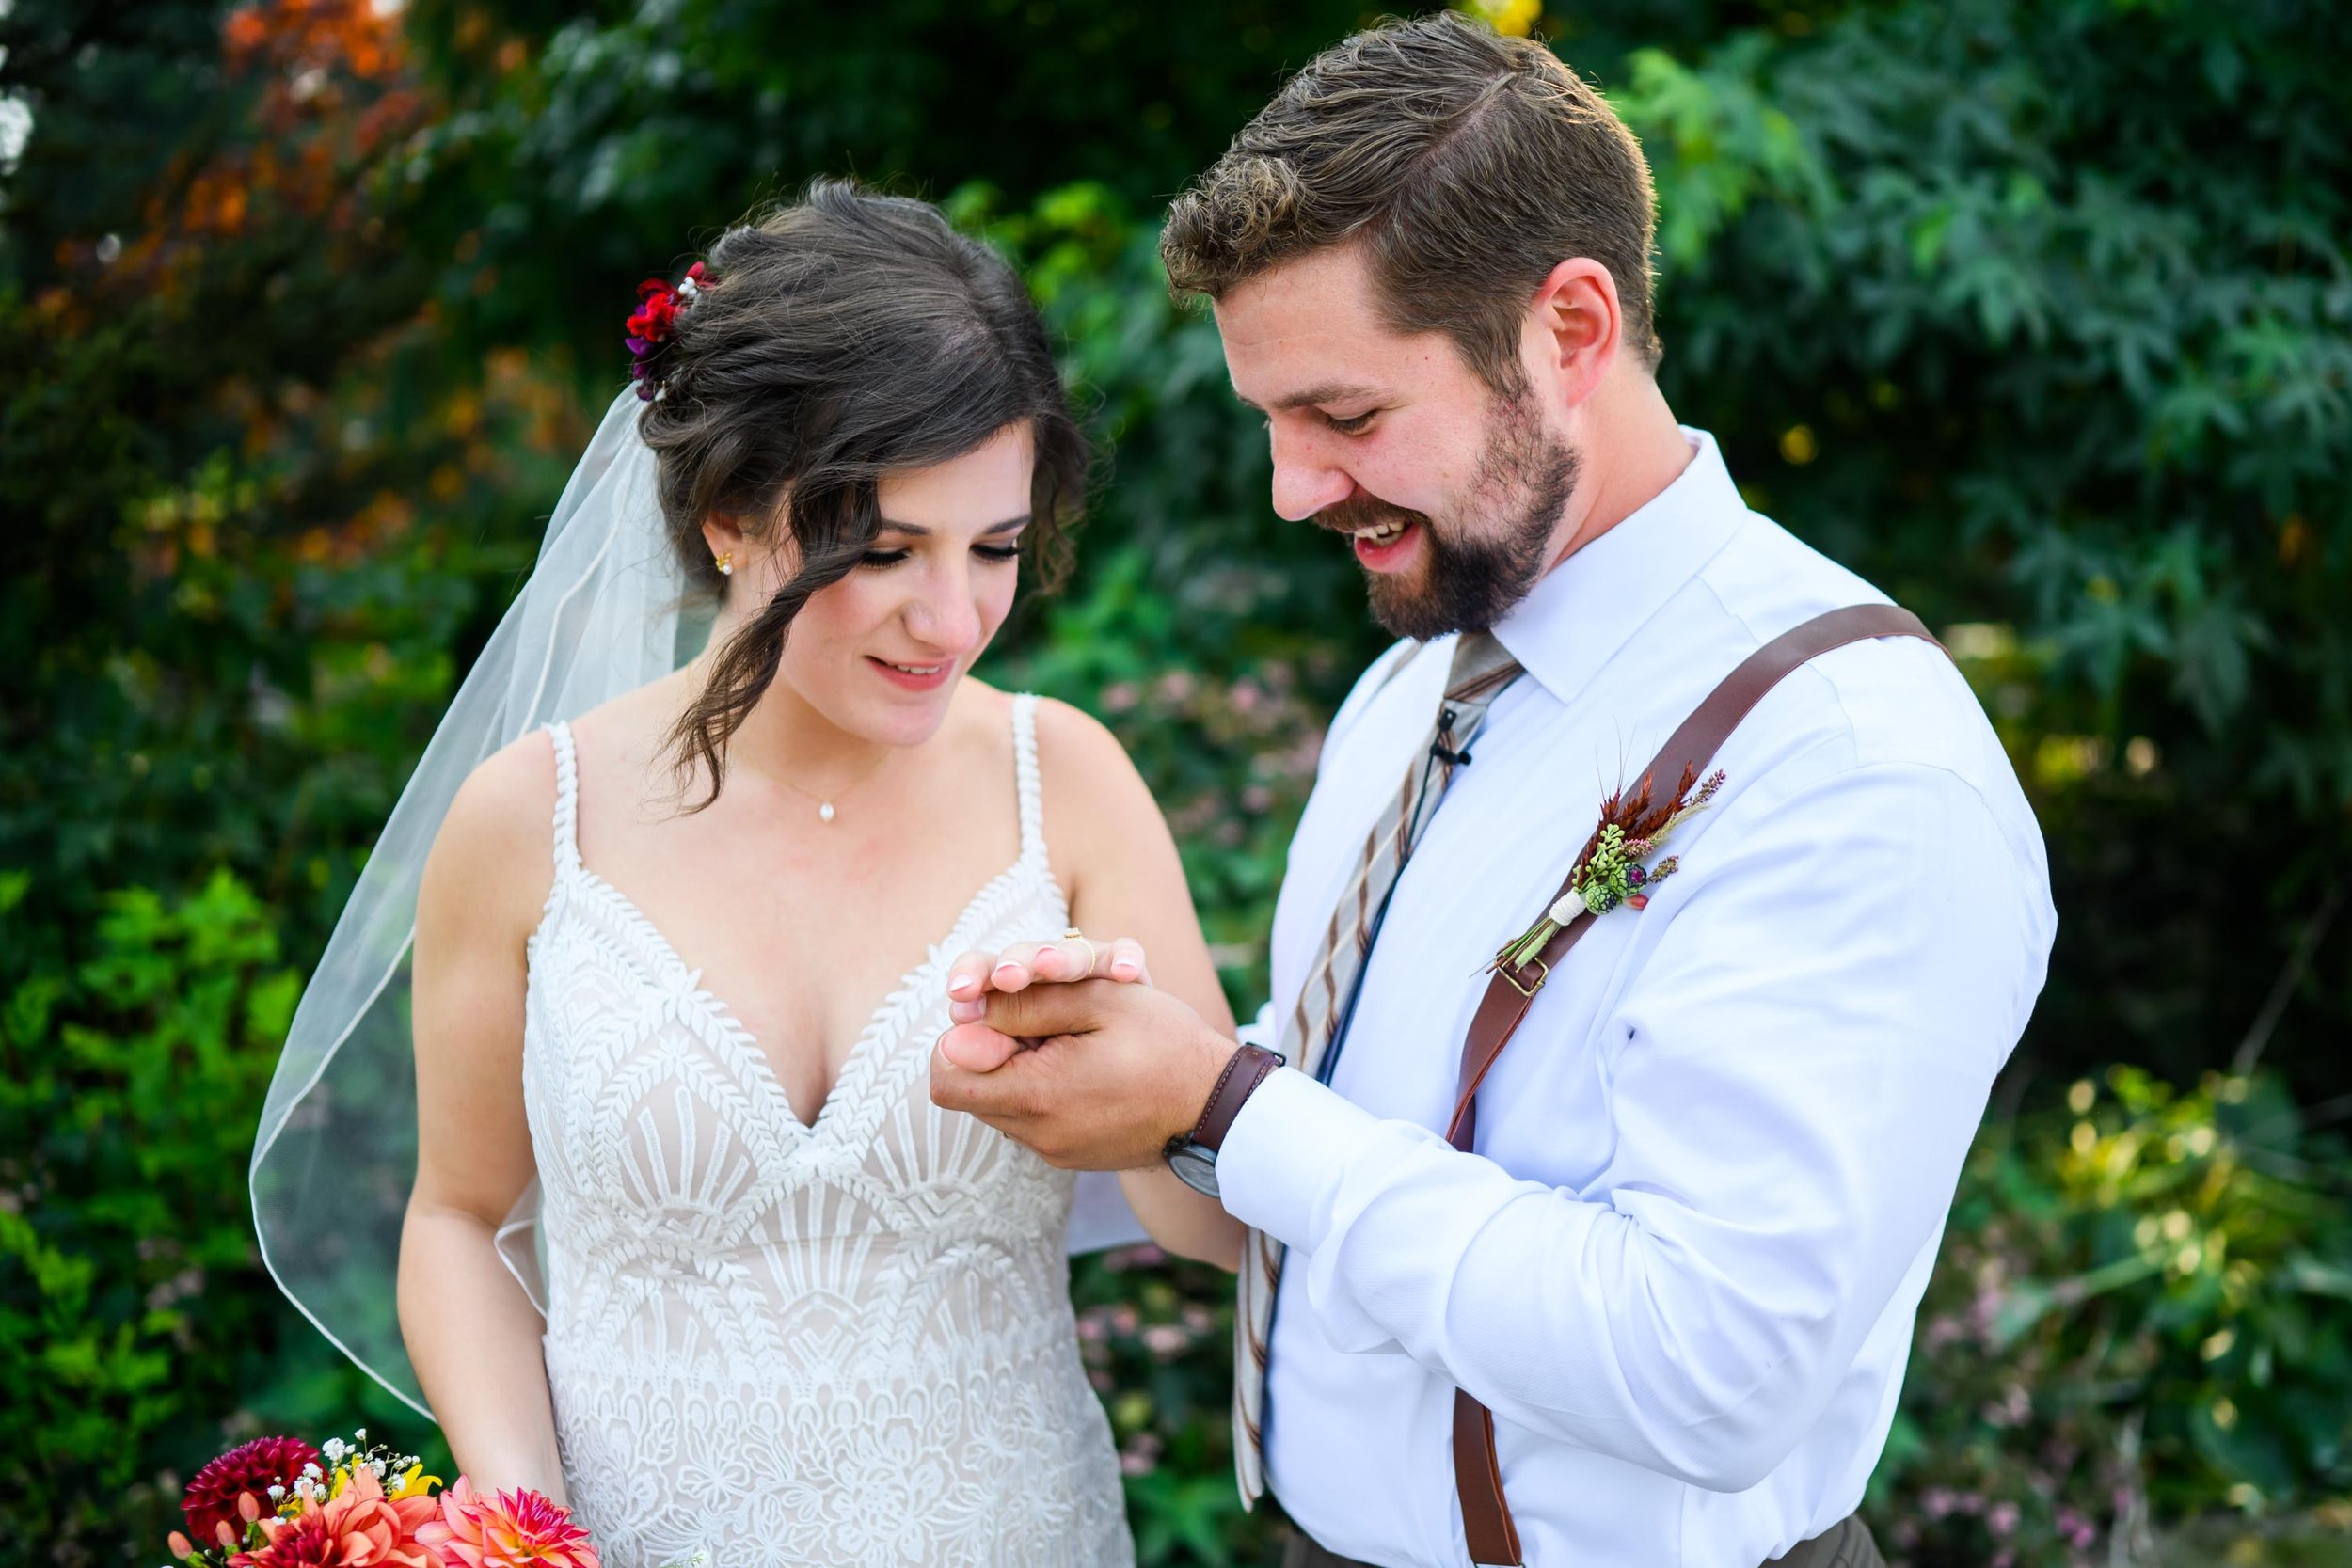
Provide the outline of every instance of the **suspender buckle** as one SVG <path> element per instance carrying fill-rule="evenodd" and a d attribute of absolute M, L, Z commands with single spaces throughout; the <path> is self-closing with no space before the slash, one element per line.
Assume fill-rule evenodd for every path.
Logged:
<path fill-rule="evenodd" d="M 1549 978 L 1549 965 L 1539 957 L 1530 960 L 1529 965 L 1500 968 L 1497 973 L 1525 998 L 1531 999 Z M 1535 972 L 1533 981 L 1523 984 L 1518 976 L 1531 969 Z"/>

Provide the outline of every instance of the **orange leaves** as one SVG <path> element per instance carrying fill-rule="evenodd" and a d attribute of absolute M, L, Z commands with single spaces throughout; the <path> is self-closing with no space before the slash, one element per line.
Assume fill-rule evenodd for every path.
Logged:
<path fill-rule="evenodd" d="M 306 529 L 295 541 L 294 556 L 307 564 L 350 566 L 386 549 L 413 527 L 417 516 L 413 500 L 389 489 L 379 489 L 347 519 Z"/>
<path fill-rule="evenodd" d="M 346 156 L 365 158 L 413 127 L 422 103 L 410 76 L 397 9 L 381 12 L 372 0 L 258 0 L 232 12 L 223 28 L 224 59 L 231 75 L 261 85 L 257 121 L 273 134 L 285 135 L 306 126 L 326 134 Z"/>
<path fill-rule="evenodd" d="M 381 10 L 370 0 L 257 0 L 231 12 L 223 28 L 224 52 L 231 68 L 276 67 L 285 71 L 292 91 L 306 69 L 323 70 L 367 81 L 388 80 L 405 71 L 405 59 L 397 9 Z"/>
<path fill-rule="evenodd" d="M 213 246 L 224 241 L 308 230 L 310 256 L 332 255 L 364 246 L 371 236 L 371 175 L 432 119 L 433 107 L 411 71 L 397 8 L 381 11 L 372 0 L 256 0 L 229 13 L 220 32 L 224 75 L 233 101 L 246 106 L 215 139 L 184 149 L 151 192 L 137 232 L 121 236 L 119 253 L 103 273 L 103 287 L 130 295 L 174 295 L 192 287 Z"/>
<path fill-rule="evenodd" d="M 251 196 L 251 184 L 231 169 L 217 166 L 201 169 L 190 182 L 183 202 L 180 227 L 190 235 L 226 237 L 236 233 L 244 228 Z"/>

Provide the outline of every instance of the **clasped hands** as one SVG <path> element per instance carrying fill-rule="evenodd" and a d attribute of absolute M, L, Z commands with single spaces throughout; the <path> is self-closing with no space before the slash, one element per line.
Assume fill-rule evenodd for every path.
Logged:
<path fill-rule="evenodd" d="M 1155 1165 L 1168 1142 L 1195 1126 L 1235 1045 L 1181 1001 L 1151 986 L 1144 953 L 1136 943 L 1090 944 L 1082 938 L 961 956 L 946 975 L 953 1025 L 939 1037 L 930 1065 L 930 1097 L 941 1107 L 970 1113 L 1063 1169 L 1122 1170 Z"/>

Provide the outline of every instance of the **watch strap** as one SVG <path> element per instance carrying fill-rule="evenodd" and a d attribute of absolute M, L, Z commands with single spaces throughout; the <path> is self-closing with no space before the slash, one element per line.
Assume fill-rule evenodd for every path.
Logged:
<path fill-rule="evenodd" d="M 1188 1141 L 1213 1151 L 1217 1150 L 1246 1101 L 1266 1077 L 1284 1063 L 1284 1056 L 1256 1045 L 1241 1045 L 1229 1059 Z"/>

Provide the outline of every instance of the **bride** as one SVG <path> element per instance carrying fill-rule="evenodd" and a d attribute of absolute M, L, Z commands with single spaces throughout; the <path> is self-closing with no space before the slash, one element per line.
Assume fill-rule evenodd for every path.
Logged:
<path fill-rule="evenodd" d="M 535 573 L 435 737 L 305 999 L 264 1118 L 254 1189 L 265 1256 L 297 1303 L 398 1393 L 423 1396 L 476 1488 L 532 1486 L 570 1504 L 613 1568 L 708 1552 L 714 1564 L 1124 1564 L 1131 1557 L 1110 1432 L 1079 1363 L 1064 1255 L 1136 1219 L 1168 1250 L 1232 1266 L 1236 1225 L 1163 1169 L 1127 1173 L 1073 1212 L 1073 1179 L 927 1094 L 929 1053 L 947 1023 L 945 965 L 958 954 L 1088 928 L 1134 932 L 1153 952 L 1157 984 L 1230 1025 L 1166 826 L 1116 741 L 1070 707 L 996 691 L 968 673 L 1011 608 L 1023 559 L 1048 561 L 1084 484 L 1084 454 L 1039 318 L 1009 268 L 920 203 L 821 182 L 802 201 L 724 235 L 677 289 L 648 282 L 630 327 L 638 395 L 617 401 L 561 503 Z M 397 1340 L 370 1307 L 367 1228 L 338 1211 L 397 1193 Z M 414 1092 L 414 1185 L 352 1180 L 354 1161 L 398 1171 L 398 1148 L 370 1131 L 399 1120 Z M 1118 978 L 1140 975 L 1140 947 L 1085 948 Z M 405 1002 L 414 1071 L 380 1048 Z"/>

